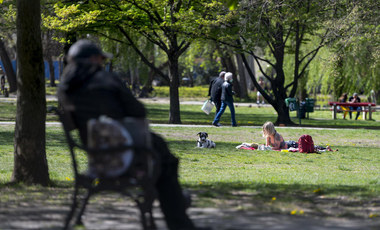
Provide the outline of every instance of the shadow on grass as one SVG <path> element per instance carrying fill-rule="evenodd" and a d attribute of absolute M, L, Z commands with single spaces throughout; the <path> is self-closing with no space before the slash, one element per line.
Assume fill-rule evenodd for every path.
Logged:
<path fill-rule="evenodd" d="M 45 230 L 62 229 L 64 221 L 69 211 L 72 201 L 73 188 L 71 183 L 71 188 L 53 187 L 27 186 L 20 184 L 15 184 L 10 186 L 0 185 L 1 198 L 0 219 L 0 229 L 38 229 Z M 91 197 L 90 203 L 86 208 L 84 222 L 86 227 L 81 229 L 98 229 L 99 222 L 109 229 L 120 229 L 120 227 L 125 225 L 125 229 L 134 229 L 130 226 L 140 226 L 140 218 L 137 206 L 132 200 L 115 193 L 110 193 Z M 66 187 L 69 183 L 54 183 Z M 79 193 L 80 197 L 84 195 L 84 191 L 80 189 Z"/>
<path fill-rule="evenodd" d="M 321 185 L 289 184 L 245 183 L 234 182 L 228 183 L 211 183 L 203 182 L 202 185 L 186 183 L 182 186 L 192 191 L 198 197 L 194 202 L 196 206 L 224 208 L 229 207 L 237 208 L 243 211 L 254 211 L 260 213 L 277 213 L 288 214 L 293 212 L 304 215 L 304 209 L 306 215 L 315 217 L 334 218 L 348 218 L 365 219 L 371 216 L 372 213 L 378 213 L 380 209 L 378 193 L 364 186 L 345 186 Z"/>
<path fill-rule="evenodd" d="M 253 183 L 247 184 L 236 182 L 220 183 L 182 184 L 192 195 L 194 199 L 194 206 L 199 208 L 206 207 L 217 207 L 219 215 L 224 209 L 230 216 L 232 210 L 238 216 L 245 215 L 249 218 L 254 218 L 256 214 L 248 214 L 243 211 L 250 211 L 270 217 L 270 214 L 279 214 L 290 216 L 289 212 L 295 208 L 306 210 L 302 215 L 327 218 L 350 218 L 363 219 L 368 218 L 369 209 L 373 211 L 379 209 L 377 194 L 372 193 L 368 188 L 356 186 L 342 186 L 320 185 L 317 190 L 315 185 Z M 59 182 L 54 183 L 55 187 L 41 187 L 35 186 L 29 187 L 18 184 L 10 186 L 0 185 L 1 199 L 0 229 L 41 229 L 45 230 L 60 229 L 67 214 L 71 203 L 71 196 L 73 191 L 71 182 Z M 86 210 L 85 223 L 86 229 L 102 224 L 109 229 L 114 229 L 123 226 L 135 225 L 140 226 L 138 210 L 133 201 L 114 193 L 103 193 L 92 198 Z M 220 220 L 220 215 L 213 217 L 215 221 Z M 238 221 L 241 219 L 233 219 L 229 221 Z M 360 196 L 360 200 L 352 199 Z M 84 194 L 82 189 L 79 194 Z"/>
<path fill-rule="evenodd" d="M 214 193 L 218 195 L 213 197 L 217 197 L 221 199 L 226 198 L 238 198 L 245 195 L 234 194 L 237 191 L 244 191 L 251 196 L 257 199 L 269 200 L 274 197 L 290 201 L 295 200 L 312 200 L 316 197 L 323 196 L 327 197 L 346 196 L 353 198 L 368 199 L 377 198 L 379 194 L 367 186 L 339 186 L 327 184 L 312 185 L 306 184 L 282 184 L 246 182 L 241 182 L 237 181 L 233 182 L 216 182 L 208 183 L 207 181 L 203 181 L 201 185 L 192 183 L 184 183 L 183 186 L 189 189 L 196 191 L 200 196 Z"/>
<path fill-rule="evenodd" d="M 46 145 L 47 147 L 52 146 L 63 145 L 68 147 L 66 138 L 64 133 L 62 129 L 60 127 L 59 129 L 53 132 L 47 132 L 46 135 Z M 12 145 L 13 147 L 14 141 L 14 130 L 10 131 L 1 131 L 0 134 L 0 146 L 3 145 Z M 74 135 L 75 140 L 79 140 L 79 136 L 78 135 Z"/>

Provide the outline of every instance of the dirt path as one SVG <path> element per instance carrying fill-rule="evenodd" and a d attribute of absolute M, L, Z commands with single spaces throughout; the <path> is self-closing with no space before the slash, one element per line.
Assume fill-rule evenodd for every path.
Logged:
<path fill-rule="evenodd" d="M 203 208 L 201 207 L 190 208 L 188 212 L 191 218 L 197 226 L 211 227 L 215 230 L 275 230 L 279 229 L 286 230 L 304 229 L 313 230 L 368 230 L 380 229 L 380 220 L 377 218 L 364 218 L 359 216 L 353 217 L 334 217 L 334 215 L 317 215 L 314 213 L 299 215 L 292 215 L 288 213 L 265 211 L 260 211 L 260 205 L 250 204 L 255 207 L 255 210 L 242 210 L 241 205 L 247 205 L 240 199 L 241 204 L 237 206 L 236 202 L 231 202 L 229 207 L 220 208 L 208 207 Z M 61 229 L 66 215 L 69 210 L 72 189 L 58 188 L 25 190 L 17 188 L 1 188 L 0 225 L 0 229 L 4 230 L 13 229 L 31 229 L 50 230 Z M 142 229 L 139 220 L 139 213 L 133 202 L 116 194 L 102 194 L 104 195 L 94 197 L 90 202 L 86 210 L 84 218 L 84 229 L 119 229 L 138 230 Z M 159 230 L 167 230 L 162 214 L 156 201 L 154 211 L 157 226 Z M 330 200 L 323 204 L 330 206 L 329 210 L 345 208 L 343 205 L 336 204 L 340 199 L 334 201 Z M 192 195 L 196 202 L 200 202 L 194 193 Z M 358 208 L 356 212 L 363 212 L 364 208 Z"/>

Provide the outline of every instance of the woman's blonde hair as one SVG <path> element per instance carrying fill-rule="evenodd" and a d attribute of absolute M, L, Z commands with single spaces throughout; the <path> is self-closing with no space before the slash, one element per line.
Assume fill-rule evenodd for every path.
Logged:
<path fill-rule="evenodd" d="M 266 122 L 263 126 L 263 137 L 272 136 L 276 133 L 276 131 L 273 123 L 268 121 L 269 122 Z"/>

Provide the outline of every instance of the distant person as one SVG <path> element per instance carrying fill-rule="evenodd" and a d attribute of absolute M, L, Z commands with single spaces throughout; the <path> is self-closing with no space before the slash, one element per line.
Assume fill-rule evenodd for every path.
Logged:
<path fill-rule="evenodd" d="M 5 77 L 3 74 L 1 77 L 1 88 L 2 94 L 5 94 Z"/>
<path fill-rule="evenodd" d="M 134 96 L 138 96 L 139 95 L 140 87 L 137 83 L 134 82 L 132 85 L 132 91 L 134 95 Z"/>
<path fill-rule="evenodd" d="M 208 96 L 210 96 L 210 100 L 215 104 L 216 109 L 215 118 L 216 116 L 220 110 L 221 106 L 221 87 L 224 82 L 224 77 L 226 73 L 225 71 L 221 71 L 218 78 L 213 79 L 210 83 Z M 218 126 L 222 126 L 221 124 L 217 124 Z"/>
<path fill-rule="evenodd" d="M 233 95 L 236 93 L 232 91 L 232 86 L 234 86 L 230 83 L 233 81 L 232 77 L 232 73 L 229 72 L 225 74 L 225 81 L 222 85 L 221 89 L 221 100 L 222 102 L 221 107 L 214 120 L 213 123 L 214 126 L 220 126 L 219 121 L 227 106 L 230 108 L 231 116 L 231 122 L 233 127 L 237 127 L 237 124 L 235 118 L 235 113 L 233 101 Z"/>
<path fill-rule="evenodd" d="M 287 143 L 286 143 L 281 135 L 276 131 L 273 123 L 271 122 L 266 122 L 263 126 L 263 137 L 267 138 L 266 139 L 266 146 L 271 146 L 273 151 L 274 150 L 287 149 L 288 147 Z"/>
<path fill-rule="evenodd" d="M 146 85 L 144 84 L 139 95 L 139 98 L 145 98 L 149 96 L 147 95 L 148 93 L 148 89 Z"/>
<path fill-rule="evenodd" d="M 260 98 L 262 102 L 263 105 L 265 103 L 263 97 L 258 89 L 257 90 L 257 104 L 260 104 Z M 265 86 L 265 81 L 264 83 L 262 76 L 261 78 L 260 76 L 259 81 L 258 83 L 263 90 Z"/>
<path fill-rule="evenodd" d="M 360 114 L 361 108 L 360 106 L 355 106 L 353 105 L 348 108 L 350 109 L 349 114 L 351 120 L 352 118 L 352 112 L 351 112 L 352 110 L 356 110 L 357 112 L 355 120 L 357 120 Z M 359 103 L 361 102 L 360 98 L 359 98 L 357 93 L 354 93 L 349 99 L 349 103 L 356 104 L 354 103 Z"/>
<path fill-rule="evenodd" d="M 345 119 L 346 119 L 346 116 L 349 110 L 350 110 L 349 107 L 343 106 L 339 106 L 342 111 L 343 109 L 343 113 L 342 118 Z M 348 97 L 347 93 L 343 93 L 341 97 L 339 98 L 339 102 L 342 103 L 346 103 L 348 98 Z M 351 115 L 350 116 L 351 118 Z"/>

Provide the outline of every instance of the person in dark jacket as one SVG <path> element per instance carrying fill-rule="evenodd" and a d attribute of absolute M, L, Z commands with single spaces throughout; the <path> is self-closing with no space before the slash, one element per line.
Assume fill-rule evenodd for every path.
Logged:
<path fill-rule="evenodd" d="M 351 120 L 352 118 L 352 112 L 350 111 L 355 110 L 357 111 L 357 112 L 355 120 L 357 120 L 360 115 L 361 107 L 359 106 L 354 106 L 354 105 L 349 107 L 350 110 L 349 115 Z M 360 98 L 359 98 L 357 93 L 354 93 L 353 96 L 350 97 L 348 101 L 353 104 L 355 103 L 359 103 L 361 102 Z"/>
<path fill-rule="evenodd" d="M 105 58 L 110 57 L 110 54 L 104 53 L 94 44 L 87 40 L 80 40 L 71 46 L 68 53 L 69 61 L 68 65 L 65 67 L 60 85 L 57 94 L 60 103 L 65 111 L 70 111 L 73 115 L 73 121 L 78 128 L 81 140 L 83 144 L 87 144 L 87 121 L 93 118 L 97 119 L 102 115 L 118 120 L 127 117 L 146 118 L 146 113 L 145 108 L 140 102 L 136 100 L 131 91 L 123 85 L 122 81 L 111 73 L 105 71 L 102 66 Z M 162 171 L 156 186 L 158 193 L 158 198 L 168 226 L 170 230 L 190 230 L 197 229 L 187 215 L 186 210 L 189 204 L 183 195 L 181 187 L 178 181 L 178 160 L 175 156 L 171 154 L 164 140 L 156 134 L 152 133 L 153 146 L 160 155 L 162 164 Z"/>
<path fill-rule="evenodd" d="M 220 72 L 219 77 L 216 78 L 211 81 L 209 88 L 209 92 L 208 96 L 210 96 L 210 100 L 214 102 L 216 109 L 215 117 L 218 112 L 219 112 L 221 105 L 221 87 L 224 82 L 225 71 L 221 71 L 223 72 Z"/>
<path fill-rule="evenodd" d="M 233 79 L 232 78 L 232 73 L 229 72 L 225 74 L 225 82 L 222 84 L 221 89 L 221 101 L 222 101 L 220 110 L 217 114 L 213 122 L 214 127 L 215 126 L 220 126 L 219 121 L 227 106 L 230 108 L 231 116 L 231 122 L 233 127 L 236 127 L 237 125 L 235 118 L 235 113 L 233 101 L 233 95 L 236 94 L 232 91 L 232 87 L 233 85 L 231 83 Z"/>

